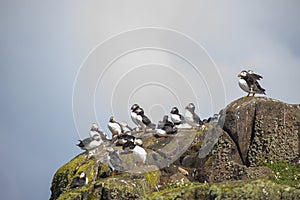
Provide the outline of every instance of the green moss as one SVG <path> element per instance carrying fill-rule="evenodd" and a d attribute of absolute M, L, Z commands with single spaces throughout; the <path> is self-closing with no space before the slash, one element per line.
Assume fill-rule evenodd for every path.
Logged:
<path fill-rule="evenodd" d="M 211 157 L 210 157 L 205 161 L 204 166 L 205 166 L 209 165 L 211 162 Z"/>
<path fill-rule="evenodd" d="M 104 164 L 101 164 L 98 168 L 98 170 L 97 179 L 106 178 L 108 175 L 109 177 L 110 169 L 107 163 Z"/>
<path fill-rule="evenodd" d="M 155 188 L 158 182 L 159 176 L 160 175 L 159 171 L 153 171 L 151 172 L 146 172 L 145 174 L 145 178 L 147 181 L 149 185 L 150 189 L 151 189 Z"/>
<path fill-rule="evenodd" d="M 271 162 L 267 162 L 266 165 L 268 167 L 273 171 L 273 175 L 270 179 L 275 182 L 281 184 L 287 185 L 295 187 L 299 189 L 300 187 L 300 181 L 299 183 L 300 177 L 300 166 L 288 164 L 288 163 L 281 161 L 282 162 L 277 162 L 275 163 Z"/>
<path fill-rule="evenodd" d="M 94 158 L 92 158 L 86 162 L 79 167 L 76 171 L 78 172 L 82 171 L 85 172 L 89 182 L 93 181 L 94 177 L 95 167 L 96 167 L 95 165 L 96 159 Z"/>
<path fill-rule="evenodd" d="M 193 183 L 175 188 L 171 187 L 168 188 L 159 192 L 156 192 L 152 194 L 147 196 L 147 199 L 211 199 L 273 199 L 300 199 L 300 191 L 295 188 L 277 184 L 271 181 L 267 180 L 256 180 L 254 181 L 237 181 L 222 183 L 210 184 Z"/>
<path fill-rule="evenodd" d="M 73 189 L 60 195 L 58 199 L 56 200 L 71 200 L 82 199 L 83 194 L 88 193 L 92 191 L 93 187 L 92 185 L 89 185 L 81 187 L 74 189 Z"/>
<path fill-rule="evenodd" d="M 51 190 L 52 194 L 50 199 L 56 199 L 58 198 L 60 194 L 64 192 L 72 177 L 76 172 L 76 171 L 81 164 L 85 162 L 85 156 L 84 154 L 80 154 L 57 170 L 53 178 L 51 186 Z"/>
<path fill-rule="evenodd" d="M 73 172 L 74 175 L 75 172 L 77 168 L 78 170 L 78 168 L 81 164 L 85 162 L 85 154 L 83 153 L 77 156 L 73 159 L 67 163 L 57 170 L 57 171 L 54 176 L 56 176 L 58 174 L 63 173 L 67 171 Z M 68 177 L 69 181 L 72 175 L 70 174 L 72 173 L 68 173 Z"/>
<path fill-rule="evenodd" d="M 171 185 L 167 188 L 161 191 L 152 193 L 151 194 L 146 196 L 146 199 L 160 199 L 164 200 L 179 199 L 195 199 L 195 193 L 199 193 L 206 194 L 209 189 L 208 185 L 207 184 L 195 183 L 185 183 L 184 185 L 180 185 L 174 184 Z M 205 198 L 201 198 L 199 199 L 203 199 Z"/>

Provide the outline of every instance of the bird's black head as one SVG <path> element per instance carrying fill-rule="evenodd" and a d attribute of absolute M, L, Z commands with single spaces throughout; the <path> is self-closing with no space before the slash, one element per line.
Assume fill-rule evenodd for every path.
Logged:
<path fill-rule="evenodd" d="M 195 105 L 192 103 L 190 103 L 184 108 L 192 112 L 194 112 L 195 108 Z"/>
<path fill-rule="evenodd" d="M 109 120 L 109 122 L 114 123 L 116 122 L 114 117 L 112 115 Z"/>
<path fill-rule="evenodd" d="M 131 107 L 131 111 L 133 111 L 137 109 L 138 107 L 139 109 L 139 105 L 137 104 L 133 104 Z"/>
<path fill-rule="evenodd" d="M 82 171 L 78 172 L 79 179 L 80 178 L 85 178 L 86 176 L 86 174 Z"/>
<path fill-rule="evenodd" d="M 177 107 L 173 107 L 170 113 L 173 114 L 179 114 L 179 111 Z"/>
<path fill-rule="evenodd" d="M 254 73 L 253 70 L 248 70 L 247 73 L 249 74 L 253 74 Z"/>
<path fill-rule="evenodd" d="M 248 76 L 248 72 L 246 70 L 242 70 L 237 76 L 240 78 L 244 78 Z M 250 69 L 250 71 L 251 71 L 251 70 Z"/>
<path fill-rule="evenodd" d="M 164 115 L 163 120 L 163 121 L 165 124 L 168 120 L 168 115 Z"/>
<path fill-rule="evenodd" d="M 144 110 L 143 109 L 139 107 L 140 108 L 135 109 L 134 112 L 138 115 L 144 115 Z"/>
<path fill-rule="evenodd" d="M 98 131 L 99 128 L 97 124 L 95 123 L 94 122 L 91 126 L 91 131 Z"/>

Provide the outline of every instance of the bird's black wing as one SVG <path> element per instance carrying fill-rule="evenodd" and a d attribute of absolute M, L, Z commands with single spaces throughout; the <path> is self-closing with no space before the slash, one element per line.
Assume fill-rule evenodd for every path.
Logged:
<path fill-rule="evenodd" d="M 265 89 L 261 87 L 259 83 L 256 81 L 255 84 L 256 87 L 263 92 L 264 95 L 265 93 Z"/>
<path fill-rule="evenodd" d="M 128 148 L 131 148 L 129 149 L 134 148 L 135 144 L 134 146 L 134 142 L 130 141 L 127 141 L 126 143 L 122 145 L 122 149 L 124 150 Z"/>
<path fill-rule="evenodd" d="M 119 139 L 132 140 L 136 139 L 135 138 L 134 136 L 126 134 L 121 134 L 123 135 L 119 135 L 118 138 Z"/>
<path fill-rule="evenodd" d="M 81 178 L 77 177 L 73 179 L 70 185 L 70 188 L 76 188 L 82 185 L 80 183 L 80 179 Z"/>
<path fill-rule="evenodd" d="M 249 88 L 252 88 L 254 85 L 256 81 L 251 75 L 252 74 L 246 74 L 248 75 L 244 78 Z"/>
<path fill-rule="evenodd" d="M 142 122 L 147 126 L 151 124 L 151 121 L 147 116 L 143 115 L 142 118 Z"/>
<path fill-rule="evenodd" d="M 121 129 L 121 133 L 124 133 L 124 131 L 123 127 L 120 123 L 116 122 L 119 126 Z"/>
<path fill-rule="evenodd" d="M 167 122 L 165 122 L 164 126 L 169 126 L 173 128 L 174 126 L 174 125 L 171 121 L 167 120 Z"/>
<path fill-rule="evenodd" d="M 181 120 L 184 121 L 184 117 L 180 114 L 177 115 L 179 115 Z"/>
<path fill-rule="evenodd" d="M 195 122 L 201 125 L 202 124 L 203 124 L 199 116 L 195 113 L 193 115 L 194 122 Z"/>
<path fill-rule="evenodd" d="M 252 74 L 248 74 L 252 79 L 257 80 L 263 79 L 264 78 L 260 75 L 254 73 Z"/>
<path fill-rule="evenodd" d="M 88 144 L 94 140 L 94 139 L 90 137 L 82 140 L 78 140 L 79 142 L 80 143 L 76 145 L 82 148 L 88 145 Z"/>

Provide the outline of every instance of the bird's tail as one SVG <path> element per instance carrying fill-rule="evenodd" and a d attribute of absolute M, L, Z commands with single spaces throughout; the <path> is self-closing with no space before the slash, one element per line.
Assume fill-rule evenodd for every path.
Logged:
<path fill-rule="evenodd" d="M 79 147 L 84 147 L 84 145 L 82 141 L 81 140 L 77 140 L 80 142 L 77 144 L 75 145 Z"/>

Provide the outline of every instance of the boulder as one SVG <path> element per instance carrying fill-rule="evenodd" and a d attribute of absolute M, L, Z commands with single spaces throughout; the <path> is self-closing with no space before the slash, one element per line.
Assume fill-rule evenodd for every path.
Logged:
<path fill-rule="evenodd" d="M 300 105 L 291 105 L 272 99 L 264 97 L 249 97 L 239 99 L 228 105 L 221 113 L 219 124 L 230 136 L 236 145 L 241 158 L 244 165 L 249 166 L 257 166 L 261 164 L 261 162 L 270 161 L 276 162 L 282 160 L 289 162 L 299 162 L 300 134 L 299 128 L 300 116 Z"/>
<path fill-rule="evenodd" d="M 190 129 L 183 129 L 168 137 L 156 138 L 150 133 L 140 135 L 143 141 L 143 146 L 148 153 L 146 166 L 136 167 L 132 165 L 131 153 L 122 152 L 121 147 L 113 147 L 119 150 L 125 168 L 124 172 L 118 173 L 112 177 L 107 164 L 105 151 L 103 145 L 97 150 L 98 154 L 91 157 L 84 153 L 77 156 L 57 170 L 53 178 L 51 188 L 51 200 L 58 199 L 140 199 L 144 198 L 151 199 L 242 199 L 259 199 L 263 198 L 270 199 L 299 199 L 300 163 L 299 159 L 300 145 L 300 105 L 291 105 L 273 99 L 262 97 L 249 97 L 239 99 L 231 103 L 220 112 L 220 118 L 218 122 L 207 123 L 198 130 Z M 75 189 L 70 189 L 70 182 L 77 176 L 79 171 L 85 171 L 90 182 L 86 185 Z"/>

